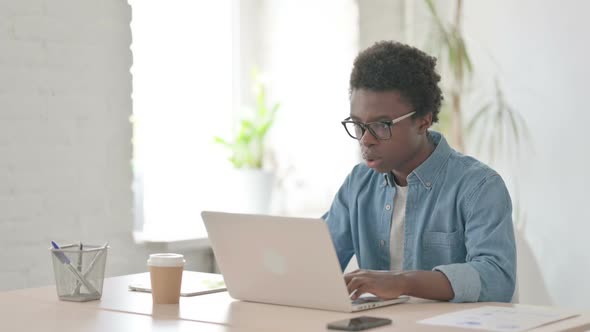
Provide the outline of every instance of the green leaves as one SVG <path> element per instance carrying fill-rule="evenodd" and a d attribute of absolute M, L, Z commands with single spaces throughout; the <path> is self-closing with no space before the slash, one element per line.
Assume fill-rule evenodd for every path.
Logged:
<path fill-rule="evenodd" d="M 452 145 L 460 151 L 464 151 L 463 137 L 467 135 L 479 155 L 488 154 L 491 162 L 500 155 L 504 157 L 513 158 L 525 144 L 530 142 L 526 122 L 518 112 L 510 106 L 504 95 L 498 79 L 494 78 L 495 90 L 483 92 L 490 98 L 485 98 L 481 106 L 474 105 L 472 109 L 465 109 L 465 101 L 471 92 L 477 90 L 477 86 L 469 85 L 474 72 L 472 59 L 467 47 L 464 34 L 461 27 L 462 11 L 462 0 L 455 0 L 454 17 L 449 21 L 436 9 L 436 0 L 424 0 L 432 19 L 432 34 L 429 47 L 439 60 L 438 65 L 438 70 L 443 76 L 442 87 L 445 92 L 447 102 L 443 103 L 443 110 L 439 115 L 440 122 L 437 127 L 449 137 Z M 464 118 L 470 118 L 468 123 L 464 128 L 461 124 Z"/>
<path fill-rule="evenodd" d="M 214 142 L 223 146 L 230 150 L 231 154 L 229 160 L 235 168 L 262 168 L 265 149 L 265 138 L 274 123 L 280 104 L 276 103 L 269 107 L 266 94 L 266 88 L 254 70 L 253 75 L 255 83 L 255 108 L 251 113 L 249 117 L 242 118 L 239 123 L 235 136 L 232 141 L 228 141 L 220 137 L 214 137 Z"/>
<path fill-rule="evenodd" d="M 445 59 L 456 85 L 454 88 L 461 92 L 463 82 L 468 79 L 473 71 L 473 67 L 471 59 L 469 55 L 461 28 L 461 3 L 457 1 L 457 10 L 454 23 L 446 23 L 439 13 L 433 0 L 425 0 L 425 2 L 434 22 L 433 38 L 429 38 L 434 44 L 429 47 L 436 50 L 437 58 L 444 60 Z"/>
<path fill-rule="evenodd" d="M 506 100 L 502 89 L 496 77 L 495 82 L 495 98 L 485 104 L 477 110 L 470 120 L 466 128 L 466 132 L 475 143 L 475 146 L 478 151 L 486 150 L 489 154 L 490 160 L 494 160 L 498 153 L 502 153 L 506 156 L 511 157 L 515 157 L 520 154 L 520 149 L 530 142 L 530 135 L 528 127 L 525 120 Z"/>

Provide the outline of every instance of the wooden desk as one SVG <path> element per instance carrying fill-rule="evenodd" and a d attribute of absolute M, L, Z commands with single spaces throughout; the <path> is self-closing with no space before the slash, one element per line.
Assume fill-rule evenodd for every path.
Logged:
<path fill-rule="evenodd" d="M 128 291 L 128 283 L 149 280 L 149 275 L 144 273 L 106 279 L 101 300 L 82 303 L 58 301 L 54 286 L 0 293 L 0 307 L 9 309 L 2 309 L 0 323 L 3 328 L 8 321 L 8 326 L 18 330 L 71 331 L 153 330 L 158 331 L 170 328 L 176 330 L 209 331 L 327 331 L 326 323 L 363 314 L 393 319 L 394 325 L 373 329 L 370 331 L 455 331 L 456 329 L 417 324 L 416 321 L 444 313 L 486 305 L 512 306 L 504 303 L 480 303 L 458 304 L 427 301 L 415 299 L 409 303 L 379 308 L 360 313 L 344 313 L 264 304 L 236 301 L 225 292 L 191 297 L 181 297 L 180 305 L 152 305 L 151 294 Z M 538 328 L 534 331 L 562 331 L 571 329 L 583 331 L 590 328 L 590 313 L 584 313 L 580 316 Z M 189 278 L 197 272 L 185 272 L 184 278 Z"/>
<path fill-rule="evenodd" d="M 76 306 L 75 303 L 58 301 L 56 294 L 52 294 L 57 301 L 42 301 L 20 294 L 20 292 L 6 292 L 0 294 L 0 331 L 78 332 L 82 331 L 89 332 L 144 331 L 223 332 L 238 332 L 247 331 L 247 329 L 237 329 L 228 326 L 184 320 L 152 317 L 148 315 L 133 314 L 107 310 L 98 310 L 89 306 Z M 38 289 L 44 293 L 46 289 Z"/>

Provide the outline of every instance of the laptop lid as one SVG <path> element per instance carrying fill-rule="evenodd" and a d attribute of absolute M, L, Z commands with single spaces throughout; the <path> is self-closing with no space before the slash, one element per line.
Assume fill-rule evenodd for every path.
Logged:
<path fill-rule="evenodd" d="M 326 223 L 320 219 L 298 218 L 203 211 L 202 215 L 219 268 L 223 275 L 229 294 L 234 298 L 242 300 L 266 303 L 349 312 L 354 310 L 351 304 L 333 244 Z M 363 309 L 380 306 L 376 303 L 372 303 Z M 393 300 L 390 304 L 400 302 Z"/>

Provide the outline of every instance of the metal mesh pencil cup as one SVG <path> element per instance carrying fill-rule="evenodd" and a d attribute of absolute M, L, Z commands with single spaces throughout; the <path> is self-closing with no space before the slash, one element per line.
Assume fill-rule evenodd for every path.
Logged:
<path fill-rule="evenodd" d="M 60 249 L 50 248 L 56 283 L 56 289 L 59 300 L 82 302 L 100 299 L 102 295 L 105 268 L 107 256 L 108 246 L 84 245 L 81 251 L 79 245 L 75 244 L 63 246 Z"/>

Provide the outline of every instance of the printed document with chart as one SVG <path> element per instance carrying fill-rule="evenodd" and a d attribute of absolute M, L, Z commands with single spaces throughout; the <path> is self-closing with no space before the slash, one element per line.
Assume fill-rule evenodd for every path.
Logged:
<path fill-rule="evenodd" d="M 424 324 L 448 326 L 504 332 L 516 332 L 523 331 L 564 319 L 573 317 L 578 315 L 577 313 L 564 311 L 560 311 L 549 308 L 542 308 L 531 306 L 506 307 L 494 306 L 484 306 L 478 308 L 458 311 L 429 318 L 417 322 Z"/>

